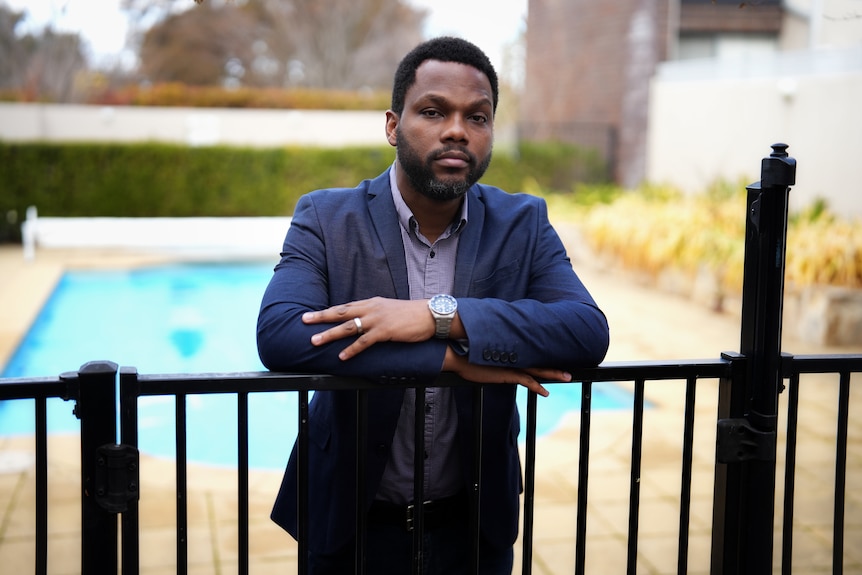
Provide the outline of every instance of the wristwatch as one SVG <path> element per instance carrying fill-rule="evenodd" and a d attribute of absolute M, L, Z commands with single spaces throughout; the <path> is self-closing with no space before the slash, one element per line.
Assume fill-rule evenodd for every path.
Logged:
<path fill-rule="evenodd" d="M 432 297 L 429 301 L 428 305 L 436 324 L 435 337 L 445 339 L 449 337 L 452 320 L 457 310 L 457 301 L 453 296 L 446 294 L 439 294 Z"/>

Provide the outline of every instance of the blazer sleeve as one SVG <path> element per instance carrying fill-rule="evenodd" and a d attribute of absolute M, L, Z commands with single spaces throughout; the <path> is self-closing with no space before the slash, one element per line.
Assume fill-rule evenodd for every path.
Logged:
<path fill-rule="evenodd" d="M 470 363 L 521 368 L 538 367 L 571 368 L 598 365 L 604 358 L 609 345 L 609 327 L 605 316 L 575 272 L 558 235 L 549 221 L 545 201 L 532 197 L 527 202 L 528 206 L 504 221 L 486 221 L 486 228 L 506 230 L 498 244 L 486 239 L 481 250 L 503 254 L 495 267 L 474 278 L 467 297 L 458 297 L 459 314 L 468 336 L 468 355 Z"/>
<path fill-rule="evenodd" d="M 260 359 L 267 368 L 274 371 L 314 373 L 360 377 L 384 381 L 393 379 L 429 382 L 439 375 L 445 352 L 445 342 L 433 340 L 416 344 L 385 342 L 378 343 L 348 361 L 342 361 L 336 355 L 353 340 L 349 337 L 321 346 L 312 346 L 311 336 L 336 324 L 305 325 L 301 319 L 303 313 L 377 295 L 395 297 L 392 278 L 385 257 L 374 259 L 381 252 L 380 241 L 368 216 L 362 189 L 351 189 L 340 193 L 327 190 L 328 194 L 307 194 L 299 200 L 284 242 L 282 254 L 263 296 L 257 324 L 257 342 Z"/>

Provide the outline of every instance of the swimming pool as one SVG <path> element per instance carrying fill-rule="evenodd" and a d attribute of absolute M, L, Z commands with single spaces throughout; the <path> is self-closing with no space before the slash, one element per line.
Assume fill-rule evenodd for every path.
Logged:
<path fill-rule="evenodd" d="M 272 273 L 272 263 L 244 262 L 240 263 L 186 263 L 125 270 L 88 270 L 66 272 L 0 376 L 5 377 L 36 377 L 74 371 L 90 360 L 110 360 L 122 366 L 135 366 L 140 373 L 185 373 L 258 371 L 264 369 L 258 357 L 255 338 L 256 320 L 261 297 Z M 237 456 L 236 433 L 236 398 L 232 395 L 194 395 L 187 398 L 188 456 L 189 461 L 233 467 Z M 252 468 L 282 469 L 296 434 L 296 393 L 250 393 L 249 463 Z M 139 443 L 140 451 L 161 457 L 174 458 L 174 401 L 172 397 L 144 397 L 139 400 Z M 550 398 L 538 402 L 538 435 L 549 433 L 566 413 L 580 408 L 580 384 L 552 385 Z M 34 429 L 32 400 L 0 401 L 0 435 L 32 434 Z M 48 433 L 78 433 L 79 422 L 72 413 L 72 403 L 48 400 Z M 593 387 L 593 409 L 613 409 L 631 406 L 630 394 L 613 386 Z M 526 391 L 519 388 L 519 403 L 525 420 Z"/>

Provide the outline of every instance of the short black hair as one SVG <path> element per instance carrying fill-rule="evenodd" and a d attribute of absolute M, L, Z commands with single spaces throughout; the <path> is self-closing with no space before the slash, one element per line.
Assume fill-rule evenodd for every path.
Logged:
<path fill-rule="evenodd" d="M 392 111 L 400 115 L 404 108 L 406 92 L 415 82 L 417 68 L 427 60 L 436 60 L 444 62 L 455 62 L 473 67 L 485 74 L 489 81 L 492 89 L 493 108 L 495 112 L 498 100 L 498 79 L 494 67 L 485 53 L 474 44 L 466 40 L 455 37 L 443 36 L 426 41 L 418 45 L 403 58 L 398 67 L 394 77 L 391 105 Z"/>

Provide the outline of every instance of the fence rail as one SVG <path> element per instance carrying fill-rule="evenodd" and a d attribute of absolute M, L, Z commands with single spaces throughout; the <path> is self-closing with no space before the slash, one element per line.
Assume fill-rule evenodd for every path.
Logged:
<path fill-rule="evenodd" d="M 77 399 L 76 413 L 82 418 L 82 503 L 89 528 L 82 533 L 83 572 L 115 573 L 119 560 L 123 573 L 139 572 L 139 540 L 138 489 L 129 490 L 129 485 L 139 485 L 136 473 L 121 472 L 112 479 L 96 479 L 95 462 L 104 457 L 125 464 L 138 461 L 128 451 L 138 445 L 137 399 L 146 396 L 172 396 L 176 398 L 176 556 L 178 573 L 188 572 L 188 514 L 185 404 L 189 397 L 200 394 L 236 394 L 238 415 L 237 503 L 239 573 L 249 573 L 248 428 L 249 424 L 248 397 L 249 393 L 294 392 L 305 398 L 297 403 L 307 408 L 307 394 L 317 389 L 335 389 L 362 394 L 382 387 L 374 382 L 322 375 L 285 374 L 266 372 L 142 375 L 133 368 L 119 368 L 110 362 L 93 362 L 55 378 L 0 380 L 0 400 L 34 398 L 37 427 L 36 573 L 47 573 L 48 558 L 47 429 L 45 402 L 46 398 Z M 645 389 L 667 382 L 686 382 L 677 546 L 678 573 L 687 573 L 696 397 L 699 384 L 711 380 L 727 387 L 735 373 L 744 372 L 746 358 L 729 352 L 716 360 L 610 362 L 598 367 L 575 370 L 574 380 L 581 383 L 581 401 L 575 554 L 576 573 L 586 573 L 592 403 L 593 386 L 627 382 L 633 387 L 631 464 L 629 483 L 629 514 L 627 556 L 628 573 L 637 572 L 641 464 Z M 850 375 L 862 372 L 862 356 L 783 356 L 781 378 L 789 380 L 782 558 L 782 572 L 792 573 L 795 431 L 801 375 L 832 373 L 840 376 L 839 420 L 836 453 L 833 565 L 841 567 L 844 540 L 843 513 L 846 484 L 846 462 Z M 522 573 L 532 573 L 537 425 L 536 394 L 528 393 L 522 543 Z M 115 404 L 117 374 L 121 417 L 120 442 L 116 444 L 116 429 L 107 423 L 116 420 L 105 401 Z M 456 377 L 445 375 L 434 384 L 441 386 L 470 385 Z M 119 557 L 107 550 L 117 547 L 116 516 L 121 516 L 122 537 Z M 81 390 L 99 388 L 99 381 L 111 383 L 100 388 L 105 397 L 101 401 Z M 97 419 L 101 432 L 89 429 L 93 419 Z M 307 422 L 307 411 L 296 414 Z M 88 463 L 83 453 L 95 454 Z M 722 551 L 717 540 L 713 553 Z M 90 413 L 99 413 L 97 418 L 86 417 Z"/>

